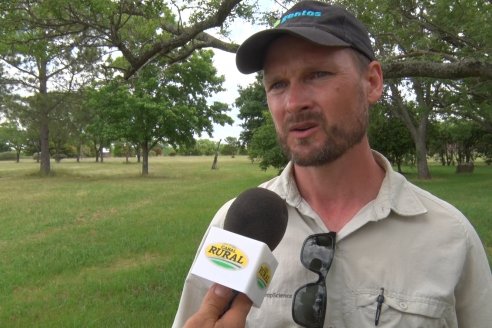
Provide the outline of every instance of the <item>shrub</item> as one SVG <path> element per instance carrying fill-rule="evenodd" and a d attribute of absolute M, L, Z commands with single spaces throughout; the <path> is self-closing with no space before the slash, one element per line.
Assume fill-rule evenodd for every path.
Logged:
<path fill-rule="evenodd" d="M 9 151 L 7 152 L 0 152 L 0 161 L 11 161 L 11 160 L 15 161 L 17 159 L 17 155 L 15 151 Z"/>
<path fill-rule="evenodd" d="M 54 154 L 53 157 L 57 163 L 61 161 L 63 159 L 67 157 L 68 156 L 62 153 L 57 153 L 59 154 Z"/>

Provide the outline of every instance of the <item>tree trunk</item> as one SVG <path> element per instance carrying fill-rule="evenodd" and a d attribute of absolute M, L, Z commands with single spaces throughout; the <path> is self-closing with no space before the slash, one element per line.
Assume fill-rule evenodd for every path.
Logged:
<path fill-rule="evenodd" d="M 99 148 L 98 153 L 99 151 L 100 157 L 100 162 L 103 163 L 104 161 L 104 150 L 103 152 L 104 147 L 101 145 Z"/>
<path fill-rule="evenodd" d="M 147 176 L 149 172 L 149 166 L 148 162 L 149 152 L 148 142 L 147 141 L 143 141 L 141 145 L 142 147 L 141 152 L 142 150 L 142 176 Z"/>
<path fill-rule="evenodd" d="M 408 105 L 406 105 L 400 92 L 396 84 L 392 83 L 388 83 L 391 89 L 392 97 L 394 101 L 395 108 L 394 109 L 395 113 L 402 121 L 408 129 L 415 144 L 417 161 L 418 177 L 420 179 L 431 179 L 431 177 L 427 161 L 427 150 L 426 143 L 428 122 L 431 109 L 421 98 L 424 98 L 422 88 L 418 81 L 413 82 L 415 92 L 416 90 L 418 103 L 420 107 L 420 112 L 416 120 L 418 126 L 414 125 L 414 120 L 409 111 Z"/>
<path fill-rule="evenodd" d="M 80 140 L 77 144 L 77 153 L 76 162 L 79 163 L 80 163 L 81 151 L 81 144 Z"/>
<path fill-rule="evenodd" d="M 398 173 L 403 174 L 401 166 L 402 162 L 400 159 L 398 160 L 397 161 L 397 167 Z"/>
<path fill-rule="evenodd" d="M 94 142 L 94 146 L 95 158 L 96 163 L 100 162 L 99 161 L 99 158 L 100 154 L 99 149 L 96 142 Z"/>
<path fill-rule="evenodd" d="M 130 148 L 126 142 L 124 148 L 125 150 L 126 164 L 130 163 L 129 162 L 130 152 Z"/>
<path fill-rule="evenodd" d="M 425 141 L 425 138 L 421 138 L 423 137 L 419 135 L 415 141 L 416 147 L 417 168 L 418 174 L 418 178 L 421 179 L 431 179 L 431 175 L 429 169 L 427 159 L 427 149 Z"/>
<path fill-rule="evenodd" d="M 38 108 L 40 115 L 40 159 L 40 173 L 43 175 L 49 175 L 51 171 L 50 163 L 49 140 L 49 112 L 47 100 L 47 82 L 48 78 L 46 74 L 47 62 L 45 61 L 39 61 L 39 80 L 40 86 L 39 91 L 40 101 L 38 102 L 39 108 Z"/>
<path fill-rule="evenodd" d="M 217 147 L 215 153 L 214 159 L 211 169 L 214 170 L 218 169 L 218 162 L 217 164 L 218 160 L 219 148 L 220 147 L 221 139 L 220 139 L 217 145 Z"/>

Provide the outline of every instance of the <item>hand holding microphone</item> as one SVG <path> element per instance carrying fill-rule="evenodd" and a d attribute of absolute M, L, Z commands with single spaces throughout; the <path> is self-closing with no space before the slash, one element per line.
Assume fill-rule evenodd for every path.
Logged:
<path fill-rule="evenodd" d="M 271 252 L 281 242 L 287 226 L 287 208 L 284 200 L 272 191 L 262 188 L 254 188 L 245 191 L 237 197 L 228 210 L 224 223 L 224 230 L 216 228 L 211 228 L 192 268 L 191 273 L 216 284 L 211 287 L 206 295 L 198 312 L 187 321 L 186 328 L 204 327 L 208 328 L 217 327 L 229 328 L 244 327 L 245 321 L 252 304 L 258 308 L 261 304 L 278 263 Z M 235 294 L 232 290 L 240 292 Z"/>
<path fill-rule="evenodd" d="M 252 303 L 246 295 L 234 293 L 230 288 L 222 286 L 214 283 L 207 293 L 198 312 L 196 313 L 188 320 L 183 328 L 243 328 L 245 325 L 246 318 L 251 308 Z M 232 300 L 232 303 L 225 313 L 223 310 L 227 308 Z"/>

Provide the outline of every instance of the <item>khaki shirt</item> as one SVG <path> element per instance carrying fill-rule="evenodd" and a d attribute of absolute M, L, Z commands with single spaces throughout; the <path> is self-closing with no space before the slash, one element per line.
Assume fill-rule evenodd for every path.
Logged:
<path fill-rule="evenodd" d="M 377 198 L 366 205 L 337 234 L 336 248 L 333 262 L 326 279 L 328 300 L 324 327 L 374 327 L 378 293 L 384 288 L 384 300 L 378 327 L 449 327 L 482 328 L 492 327 L 492 276 L 482 243 L 468 220 L 454 207 L 410 183 L 401 175 L 393 171 L 388 161 L 381 155 L 374 152 L 375 159 L 385 169 L 386 174 Z M 301 197 L 291 173 L 292 167 L 290 163 L 281 175 L 261 185 L 279 194 L 287 202 L 289 218 L 286 232 L 281 242 L 273 252 L 279 264 L 261 308 L 252 308 L 247 320 L 247 327 L 283 328 L 298 327 L 292 320 L 292 298 L 295 291 L 305 284 L 316 281 L 318 276 L 303 267 L 300 261 L 300 250 L 306 237 L 315 233 L 328 232 L 321 219 Z M 173 328 L 181 328 L 189 316 L 196 312 L 209 285 L 188 273 Z M 221 227 L 228 209 L 232 201 L 228 201 L 216 214 L 210 225 Z"/>

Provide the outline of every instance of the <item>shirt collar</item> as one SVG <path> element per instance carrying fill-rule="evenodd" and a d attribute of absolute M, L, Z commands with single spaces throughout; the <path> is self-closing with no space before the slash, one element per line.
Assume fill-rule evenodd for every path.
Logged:
<path fill-rule="evenodd" d="M 376 221 L 387 217 L 392 211 L 401 216 L 413 216 L 423 214 L 427 212 L 427 210 L 414 192 L 412 184 L 408 182 L 404 176 L 394 171 L 389 161 L 380 153 L 373 151 L 373 155 L 378 164 L 385 170 L 385 176 L 378 194 L 376 198 L 368 205 L 372 207 L 373 213 L 371 221 Z M 302 208 L 308 204 L 303 200 L 300 194 L 293 176 L 293 165 L 290 161 L 279 177 L 275 182 L 275 186 L 271 187 L 290 205 L 304 212 Z"/>
<path fill-rule="evenodd" d="M 427 210 L 422 203 L 414 191 L 414 186 L 406 180 L 406 178 L 400 174 L 394 171 L 389 161 L 384 156 L 377 152 L 373 151 L 374 158 L 380 166 L 384 169 L 386 173 L 379 192 L 374 202 L 374 206 L 376 207 L 376 213 L 381 213 L 376 216 L 380 219 L 389 215 L 390 210 L 401 216 L 413 216 L 423 214 L 427 212 Z"/>

